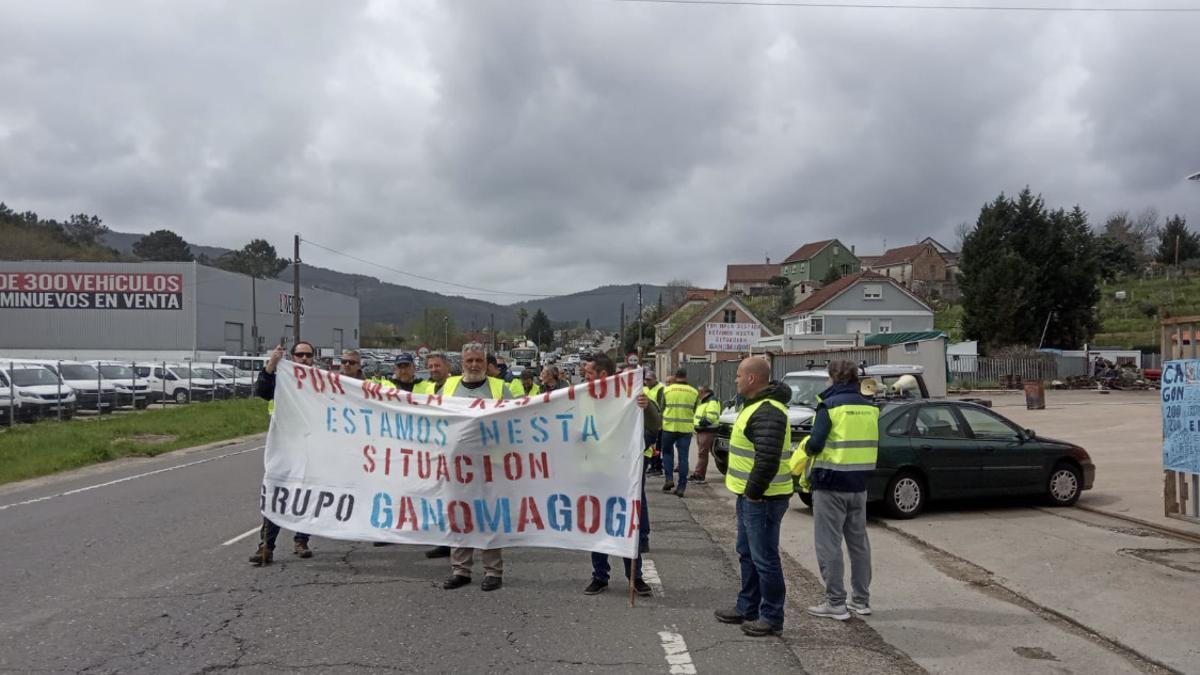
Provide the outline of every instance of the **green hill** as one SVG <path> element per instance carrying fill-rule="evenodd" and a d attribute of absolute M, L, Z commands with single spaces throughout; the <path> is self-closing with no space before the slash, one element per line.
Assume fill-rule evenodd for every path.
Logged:
<path fill-rule="evenodd" d="M 1183 277 L 1175 276 L 1178 272 L 1172 271 L 1172 277 L 1142 278 L 1125 278 L 1101 286 L 1101 299 L 1098 309 L 1101 322 L 1100 332 L 1095 336 L 1093 344 L 1101 346 L 1116 346 L 1128 348 L 1157 349 L 1159 344 L 1159 312 L 1166 316 L 1200 316 L 1200 276 L 1193 273 Z M 1126 300 L 1116 300 L 1117 291 L 1126 291 Z"/>

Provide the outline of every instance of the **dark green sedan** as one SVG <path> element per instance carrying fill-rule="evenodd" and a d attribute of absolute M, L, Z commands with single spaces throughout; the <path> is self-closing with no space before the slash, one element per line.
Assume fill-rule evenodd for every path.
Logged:
<path fill-rule="evenodd" d="M 929 500 L 983 496 L 1042 495 L 1051 505 L 1068 506 L 1075 503 L 1083 490 L 1092 489 L 1096 469 L 1087 452 L 1077 445 L 1038 436 L 1033 430 L 1024 429 L 988 408 L 972 403 L 949 401 L 919 401 L 886 404 L 881 411 L 878 461 L 868 488 L 868 501 L 881 502 L 888 515 L 898 518 L 913 518 L 923 510 Z M 805 504 L 811 505 L 811 494 L 799 493 Z"/>

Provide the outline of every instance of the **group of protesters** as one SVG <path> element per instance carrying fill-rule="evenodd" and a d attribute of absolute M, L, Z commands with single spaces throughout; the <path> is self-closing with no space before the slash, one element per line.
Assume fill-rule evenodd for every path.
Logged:
<path fill-rule="evenodd" d="M 794 474 L 813 494 L 815 548 L 826 591 L 826 601 L 807 610 L 811 615 L 841 620 L 869 614 L 870 550 L 865 527 L 866 484 L 876 459 L 878 409 L 859 393 L 857 365 L 837 360 L 829 364 L 830 387 L 822 393 L 811 433 L 793 447 L 787 405 L 792 393 L 788 386 L 772 380 L 770 366 L 763 358 L 746 358 L 737 370 L 738 416 L 731 428 L 727 450 L 712 453 L 721 406 L 707 387 L 694 388 L 688 383 L 686 369 L 677 370 L 664 385 L 648 370 L 637 402 L 643 416 L 645 454 L 639 516 L 637 556 L 623 560 L 625 575 L 638 595 L 653 595 L 642 574 L 642 553 L 648 550 L 651 524 L 645 490 L 645 476 L 664 475 L 663 490 L 684 498 L 688 481 L 704 483 L 710 453 L 724 476 L 725 487 L 736 495 L 737 550 L 742 584 L 735 607 L 714 612 L 718 621 L 739 625 L 747 636 L 781 635 L 786 593 L 779 548 L 780 527 L 794 491 Z M 560 370 L 549 363 L 535 377 L 532 368 L 506 381 L 502 362 L 476 342 L 462 347 L 461 375 L 451 375 L 450 361 L 440 352 L 425 357 L 428 379 L 417 378 L 412 355 L 397 356 L 393 378 L 369 378 L 382 385 L 415 393 L 492 400 L 536 395 L 570 385 Z M 472 583 L 474 548 L 438 546 L 426 551 L 427 558 L 450 557 L 450 573 L 440 586 L 449 591 Z M 492 591 L 503 586 L 503 549 L 481 550 L 484 575 L 480 590 Z M 281 345 L 274 350 L 256 382 L 256 395 L 274 403 L 276 369 L 286 353 Z M 264 516 L 258 548 L 249 561 L 259 566 L 271 563 L 280 527 Z M 611 570 L 608 554 L 591 553 L 592 579 L 583 592 L 592 596 L 607 590 Z M 621 369 L 603 352 L 584 360 L 581 373 L 586 381 L 617 375 Z M 346 351 L 340 361 L 340 374 L 363 380 L 361 359 L 356 351 Z M 299 365 L 313 365 L 314 346 L 302 341 L 292 346 L 291 359 Z M 300 558 L 312 557 L 308 534 L 295 532 L 293 553 Z M 851 597 L 844 590 L 842 540 L 851 554 Z M 688 471 L 691 436 L 697 436 L 699 459 L 693 472 Z"/>

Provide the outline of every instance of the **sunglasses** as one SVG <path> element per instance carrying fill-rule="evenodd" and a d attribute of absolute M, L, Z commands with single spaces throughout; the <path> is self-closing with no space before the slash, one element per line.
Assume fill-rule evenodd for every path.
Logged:
<path fill-rule="evenodd" d="M 293 352 L 293 356 L 297 358 L 312 358 L 315 354 L 312 352 Z"/>
<path fill-rule="evenodd" d="M 344 365 L 357 365 L 361 362 L 353 360 L 352 360 L 343 360 L 341 363 Z"/>

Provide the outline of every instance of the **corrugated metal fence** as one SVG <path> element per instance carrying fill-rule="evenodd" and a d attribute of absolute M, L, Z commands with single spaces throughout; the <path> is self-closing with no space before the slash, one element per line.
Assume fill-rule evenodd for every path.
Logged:
<path fill-rule="evenodd" d="M 1077 365 L 1074 358 L 1064 362 L 1064 369 L 1069 370 L 1070 374 L 1064 375 L 1059 372 L 1060 361 L 1052 356 L 1037 358 L 999 358 L 964 356 L 948 360 L 949 387 L 959 389 L 990 389 L 1021 388 L 1023 380 L 1038 380 L 1047 381 L 1058 378 L 1084 374 L 1085 367 L 1081 358 Z"/>

